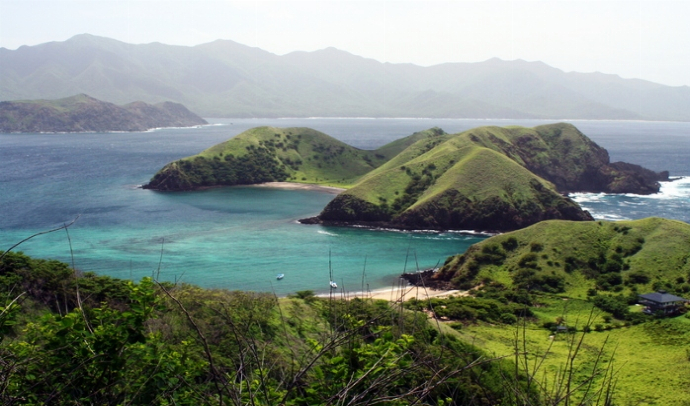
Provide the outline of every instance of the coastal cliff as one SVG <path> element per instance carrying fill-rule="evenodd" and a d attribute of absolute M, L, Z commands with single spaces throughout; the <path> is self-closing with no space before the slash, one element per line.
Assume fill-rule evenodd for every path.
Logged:
<path fill-rule="evenodd" d="M 185 127 L 208 124 L 205 120 L 191 112 L 181 104 L 166 102 L 153 105 L 142 102 L 135 102 L 120 106 L 98 100 L 87 95 L 83 94 L 57 100 L 0 101 L 0 133 L 61 132 L 99 132 L 122 131 L 144 131 L 155 128 L 170 127 Z"/>

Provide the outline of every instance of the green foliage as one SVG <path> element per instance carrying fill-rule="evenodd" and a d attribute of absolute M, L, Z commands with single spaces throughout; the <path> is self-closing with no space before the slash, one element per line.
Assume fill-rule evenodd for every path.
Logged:
<path fill-rule="evenodd" d="M 467 289 L 477 286 L 488 276 L 505 284 L 528 289 L 535 289 L 550 293 L 560 293 L 573 297 L 585 298 L 597 291 L 609 291 L 627 294 L 634 290 L 642 292 L 664 289 L 681 296 L 686 293 L 684 285 L 690 272 L 690 264 L 687 260 L 687 254 L 690 250 L 690 227 L 685 223 L 657 218 L 649 218 L 640 220 L 615 222 L 573 222 L 553 220 L 542 222 L 521 230 L 489 238 L 469 248 L 465 254 L 448 259 L 438 273 L 440 278 Z M 485 261 L 486 252 L 500 246 L 506 257 L 499 263 Z"/>
<path fill-rule="evenodd" d="M 156 284 L 148 277 L 137 283 L 106 279 L 101 292 L 93 286 L 94 277 L 74 278 L 82 288 L 103 295 L 102 303 L 89 302 L 62 313 L 45 307 L 9 339 L 0 343 L 2 391 L 0 401 L 4 404 L 173 404 L 190 405 L 203 404 L 306 405 L 339 402 L 366 404 L 385 398 L 393 405 L 419 404 L 472 405 L 506 404 L 512 394 L 500 382 L 511 370 L 498 361 L 481 363 L 486 356 L 475 348 L 433 328 L 422 314 L 400 312 L 383 301 L 334 301 L 315 297 L 311 291 L 298 292 L 299 300 L 277 298 L 267 294 L 202 289 L 189 285 Z M 514 323 L 517 307 L 486 299 L 478 305 L 468 303 L 479 317 L 492 317 L 504 323 Z M 6 256 L 4 275 L 47 264 L 16 254 Z M 9 326 L 22 310 L 15 301 L 0 308 L 0 327 Z M 51 268 L 58 275 L 69 270 L 62 264 L 53 264 L 42 275 L 51 281 Z M 525 389 L 524 396 L 536 401 L 537 394 Z M 0 329 L 5 338 L 9 330 Z"/>
<path fill-rule="evenodd" d="M 616 318 L 622 320 L 626 320 L 629 315 L 629 309 L 627 301 L 628 300 L 621 296 L 598 295 L 594 297 L 593 302 L 595 306 L 607 312 L 612 314 Z"/>
<path fill-rule="evenodd" d="M 561 293 L 565 291 L 565 278 L 561 275 L 541 273 L 539 275 L 535 270 L 527 268 L 528 269 L 521 269 L 513 274 L 513 284 L 519 289 L 523 289 L 528 291 L 535 290 L 550 293 Z"/>
<path fill-rule="evenodd" d="M 146 187 L 161 190 L 191 190 L 203 187 L 216 186 L 246 185 L 274 181 L 295 181 L 347 185 L 389 159 L 408 143 L 402 141 L 394 145 L 385 146 L 376 151 L 363 151 L 347 145 L 327 135 L 308 128 L 287 128 L 259 127 L 247 131 L 223 143 L 214 146 L 196 155 L 170 163 L 156 173 Z"/>
<path fill-rule="evenodd" d="M 66 404 L 73 403 L 118 404 L 132 402 L 143 404 L 158 402 L 165 398 L 177 398 L 185 404 L 192 400 L 173 393 L 181 375 L 198 372 L 199 366 L 184 358 L 182 353 L 161 350 L 163 346 L 158 337 L 147 332 L 145 324 L 159 303 L 152 280 L 144 278 L 139 284 L 128 283 L 128 308 L 124 311 L 113 309 L 106 305 L 91 309 L 75 309 L 63 316 L 56 314 L 46 314 L 36 321 L 28 324 L 23 341 L 12 342 L 5 350 L 14 362 L 12 373 L 8 378 L 7 389 L 3 397 L 11 402 L 21 399 L 23 404 Z"/>
<path fill-rule="evenodd" d="M 515 302 L 509 302 L 506 298 L 506 296 L 502 296 L 503 301 L 487 297 L 466 297 L 436 298 L 431 299 L 427 302 L 412 300 L 408 301 L 404 306 L 409 309 L 421 310 L 426 308 L 433 311 L 436 317 L 457 321 L 461 321 L 470 323 L 480 321 L 509 324 L 513 324 L 517 321 L 517 317 L 530 317 L 532 314 L 528 307 L 522 304 Z"/>
<path fill-rule="evenodd" d="M 299 291 L 295 292 L 295 297 L 305 300 L 310 299 L 315 297 L 314 291 L 310 290 L 302 290 L 304 291 Z"/>
<path fill-rule="evenodd" d="M 395 227 L 418 229 L 455 229 L 514 230 L 548 219 L 592 220 L 590 216 L 571 200 L 558 193 L 558 191 L 587 190 L 636 190 L 644 193 L 655 191 L 657 174 L 638 167 L 629 166 L 610 168 L 606 151 L 596 145 L 571 125 L 561 123 L 531 128 L 513 127 L 509 128 L 483 127 L 456 134 L 418 140 L 389 161 L 361 177 L 355 185 L 344 194 L 381 207 L 386 201 L 386 210 L 391 212 L 391 225 Z M 626 246 L 622 252 L 633 255 L 637 246 Z M 337 197 L 332 204 L 344 207 Z M 628 235 L 629 231 L 621 228 L 620 235 Z M 332 214 L 336 209 L 327 207 L 327 211 Z M 368 221 L 358 217 L 357 222 Z"/>
<path fill-rule="evenodd" d="M 501 242 L 501 244 L 506 251 L 511 251 L 515 250 L 518 246 L 518 240 L 513 236 L 512 236 Z"/>

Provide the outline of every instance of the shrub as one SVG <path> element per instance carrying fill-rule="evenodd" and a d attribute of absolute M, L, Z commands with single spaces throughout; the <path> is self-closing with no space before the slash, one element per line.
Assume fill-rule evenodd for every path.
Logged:
<path fill-rule="evenodd" d="M 648 275 L 641 271 L 633 271 L 628 274 L 628 280 L 630 283 L 637 284 L 646 284 L 650 282 L 650 279 Z"/>
<path fill-rule="evenodd" d="M 518 247 L 518 242 L 516 238 L 512 236 L 505 240 L 506 241 L 501 242 L 501 244 L 506 251 L 512 251 Z"/>
<path fill-rule="evenodd" d="M 607 312 L 612 314 L 615 318 L 620 319 L 625 319 L 630 314 L 629 311 L 627 301 L 626 299 L 620 296 L 596 295 L 598 296 L 594 297 L 593 304 L 597 307 Z"/>
<path fill-rule="evenodd" d="M 501 322 L 505 324 L 513 324 L 517 323 L 517 318 L 518 317 L 513 314 L 509 313 L 503 313 L 500 317 Z"/>

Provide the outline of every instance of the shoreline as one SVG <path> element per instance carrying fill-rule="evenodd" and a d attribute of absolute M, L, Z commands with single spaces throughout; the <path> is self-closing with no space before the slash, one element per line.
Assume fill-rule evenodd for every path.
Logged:
<path fill-rule="evenodd" d="M 292 182 L 264 182 L 266 183 L 255 184 L 250 186 L 257 187 L 263 187 L 283 189 L 296 190 L 305 190 L 320 191 L 338 195 L 347 189 L 329 186 Z"/>
<path fill-rule="evenodd" d="M 346 292 L 338 291 L 332 293 L 335 298 L 341 298 L 347 300 L 351 300 L 357 298 L 363 299 L 386 300 L 390 302 L 396 302 L 407 301 L 413 298 L 420 300 L 427 300 L 433 298 L 446 298 L 450 296 L 468 296 L 470 291 L 434 289 L 408 285 L 405 286 L 392 286 L 388 288 L 381 288 L 363 292 Z M 324 293 L 315 295 L 319 297 L 330 297 L 329 293 Z"/>

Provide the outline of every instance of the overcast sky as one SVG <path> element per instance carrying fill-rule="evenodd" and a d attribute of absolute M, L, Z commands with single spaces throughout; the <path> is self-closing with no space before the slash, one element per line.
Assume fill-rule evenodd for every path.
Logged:
<path fill-rule="evenodd" d="M 507 60 L 541 61 L 565 71 L 614 73 L 626 78 L 639 78 L 670 85 L 690 85 L 690 0 L 529 1 L 525 0 L 443 1 L 219 1 L 195 0 L 0 0 L 0 46 L 10 49 L 52 41 L 63 41 L 76 34 L 85 33 L 108 37 L 131 43 L 159 42 L 177 45 L 195 45 L 219 39 L 228 39 L 281 55 L 297 50 L 312 51 L 331 46 L 382 62 L 409 63 L 426 66 L 449 62 L 477 62 L 496 57 Z"/>

